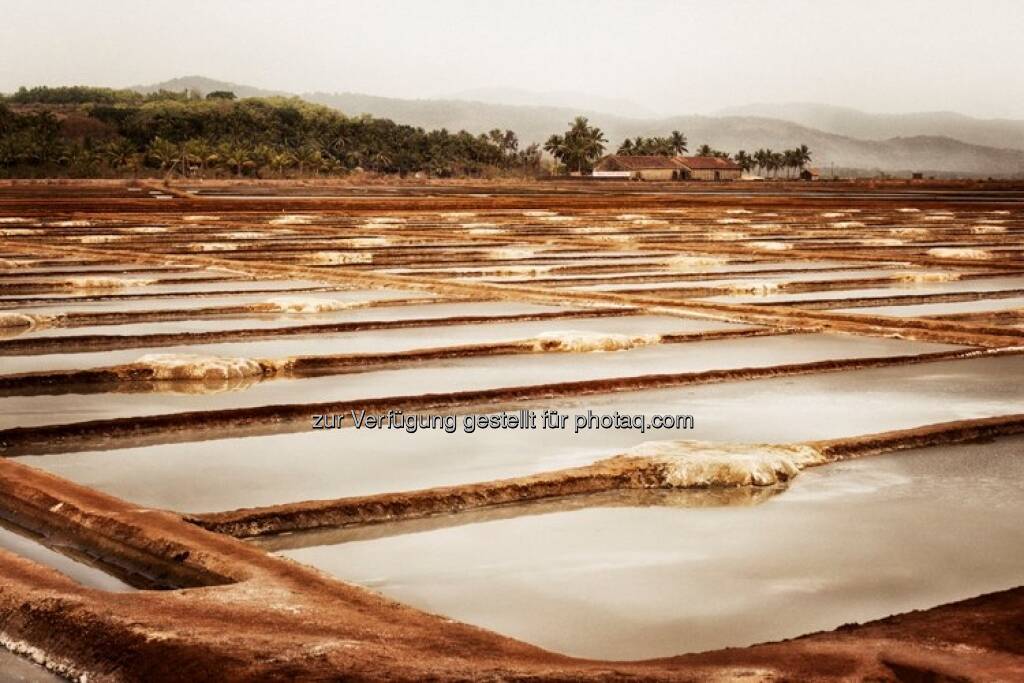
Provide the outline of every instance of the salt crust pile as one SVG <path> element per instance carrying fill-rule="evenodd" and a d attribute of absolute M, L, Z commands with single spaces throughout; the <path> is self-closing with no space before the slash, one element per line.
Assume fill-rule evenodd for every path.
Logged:
<path fill-rule="evenodd" d="M 153 379 L 160 380 L 219 380 L 261 376 L 264 368 L 257 361 L 246 358 L 228 358 L 187 354 L 148 354 L 139 358 L 136 364 L 153 370 Z"/>
<path fill-rule="evenodd" d="M 681 440 L 677 441 L 654 441 L 642 443 L 622 454 L 619 458 L 641 458 L 659 466 L 662 486 L 673 488 L 699 488 L 753 486 L 769 486 L 790 480 L 806 467 L 824 463 L 826 459 L 818 450 L 803 444 L 791 445 L 720 443 Z"/>
<path fill-rule="evenodd" d="M 295 296 L 269 298 L 264 304 L 282 313 L 319 313 L 337 311 L 363 307 L 367 305 L 367 301 L 345 301 L 334 299 L 315 298 Z"/>
<path fill-rule="evenodd" d="M 267 224 L 274 225 L 306 225 L 311 224 L 315 216 L 303 214 L 293 214 L 291 215 L 285 215 L 269 220 Z"/>
<path fill-rule="evenodd" d="M 697 256 L 683 255 L 676 255 L 665 260 L 661 263 L 671 270 L 686 271 L 693 269 L 702 269 L 710 267 L 722 266 L 728 263 L 728 258 L 706 255 Z"/>
<path fill-rule="evenodd" d="M 932 256 L 943 258 L 947 258 L 973 260 L 983 260 L 991 258 L 991 253 L 984 249 L 972 248 L 939 247 L 929 249 L 927 253 Z"/>
<path fill-rule="evenodd" d="M 373 254 L 365 252 L 321 251 L 312 253 L 308 257 L 307 262 L 312 264 L 321 265 L 337 265 L 367 263 L 371 263 L 373 259 Z"/>
<path fill-rule="evenodd" d="M 658 343 L 662 340 L 660 335 L 632 335 L 579 331 L 555 331 L 541 334 L 530 340 L 535 350 L 540 351 L 575 352 L 603 352 L 620 351 Z"/>
<path fill-rule="evenodd" d="M 755 249 L 770 251 L 782 251 L 791 249 L 792 245 L 788 243 L 773 241 L 753 241 L 745 243 L 748 246 Z"/>

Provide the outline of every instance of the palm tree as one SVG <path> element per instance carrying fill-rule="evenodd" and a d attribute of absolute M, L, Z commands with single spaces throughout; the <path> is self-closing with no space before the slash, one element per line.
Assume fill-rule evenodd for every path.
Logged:
<path fill-rule="evenodd" d="M 634 148 L 632 140 L 626 138 L 620 145 L 616 153 L 619 155 L 632 155 L 634 152 Z"/>
<path fill-rule="evenodd" d="M 119 139 L 110 142 L 105 146 L 102 152 L 103 156 L 109 165 L 115 170 L 132 165 L 135 158 L 135 148 L 127 139 Z"/>
<path fill-rule="evenodd" d="M 714 156 L 714 150 L 707 144 L 702 144 L 698 149 L 696 153 L 698 157 L 709 157 Z"/>
<path fill-rule="evenodd" d="M 286 150 L 283 150 L 272 155 L 270 159 L 270 167 L 283 177 L 285 170 L 295 164 L 296 160 L 295 156 Z"/>
<path fill-rule="evenodd" d="M 236 144 L 224 143 L 218 149 L 218 156 L 223 164 L 234 171 L 237 177 L 241 177 L 243 168 L 250 164 L 251 160 L 249 150 L 242 145 Z"/>
<path fill-rule="evenodd" d="M 745 172 L 749 172 L 754 165 L 754 161 L 750 155 L 748 155 L 746 151 L 741 149 L 735 155 L 735 161 Z"/>
<path fill-rule="evenodd" d="M 562 135 L 552 134 L 544 144 L 543 149 L 553 156 L 560 164 L 565 162 L 567 151 L 565 139 Z"/>
<path fill-rule="evenodd" d="M 811 160 L 811 154 L 809 149 L 806 144 L 801 144 L 799 147 L 795 148 L 795 162 L 802 173 L 806 166 Z"/>
<path fill-rule="evenodd" d="M 319 170 L 323 157 L 321 150 L 317 146 L 310 144 L 301 146 L 295 156 L 297 161 L 300 176 L 303 176 L 307 165 L 313 167 L 318 176 Z"/>
<path fill-rule="evenodd" d="M 147 151 L 148 155 L 159 164 L 159 171 L 166 171 L 165 178 L 170 175 L 175 165 L 180 162 L 181 156 L 181 152 L 178 146 L 158 136 L 150 143 Z"/>
<path fill-rule="evenodd" d="M 669 137 L 672 149 L 676 155 L 680 155 L 688 151 L 687 146 L 688 142 L 686 136 L 678 130 L 673 130 Z"/>
<path fill-rule="evenodd" d="M 205 175 L 207 166 L 211 161 L 215 161 L 215 151 L 212 144 L 208 140 L 201 138 L 193 138 L 185 142 L 184 149 L 186 160 L 190 163 L 198 163 L 199 165 L 201 174 Z"/>

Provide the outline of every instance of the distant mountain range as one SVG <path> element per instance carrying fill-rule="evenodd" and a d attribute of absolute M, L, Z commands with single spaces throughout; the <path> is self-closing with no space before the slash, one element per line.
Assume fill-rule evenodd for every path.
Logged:
<path fill-rule="evenodd" d="M 721 110 L 717 114 L 725 116 L 754 116 L 786 120 L 823 131 L 851 137 L 878 140 L 901 136 L 910 137 L 923 135 L 949 137 L 973 144 L 1024 150 L 1024 121 L 1005 119 L 980 119 L 953 112 L 925 112 L 901 114 L 885 114 L 869 113 L 850 108 L 811 103 L 784 103 L 780 104 L 755 104 Z"/>
<path fill-rule="evenodd" d="M 350 115 L 367 114 L 425 128 L 443 128 L 481 133 L 496 128 L 515 130 L 522 144 L 545 141 L 550 134 L 563 131 L 574 116 L 583 115 L 604 130 L 613 150 L 624 137 L 663 135 L 675 129 L 686 133 L 692 148 L 704 143 L 730 152 L 768 147 L 780 149 L 806 143 L 811 148 L 815 166 L 899 173 L 914 172 L 992 176 L 1024 175 L 1024 121 L 978 119 L 958 114 L 941 112 L 894 115 L 871 114 L 852 109 L 813 104 L 762 104 L 725 110 L 713 116 L 688 115 L 658 118 L 636 118 L 579 107 L 520 104 L 529 100 L 529 92 L 492 90 L 479 95 L 491 100 L 505 94 L 519 104 L 463 99 L 403 99 L 352 93 L 306 93 L 297 95 L 308 101 L 326 105 Z M 291 95 L 202 77 L 186 77 L 134 89 L 145 92 L 161 89 L 231 90 L 241 97 Z M 537 99 L 551 101 L 567 94 L 548 94 Z M 628 108 L 628 102 L 619 101 L 616 109 Z M 460 94 L 471 97 L 474 90 Z"/>

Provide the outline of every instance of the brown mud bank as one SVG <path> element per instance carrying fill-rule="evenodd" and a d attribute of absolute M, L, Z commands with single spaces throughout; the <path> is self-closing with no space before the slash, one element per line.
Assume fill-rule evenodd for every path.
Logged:
<path fill-rule="evenodd" d="M 4 580 L 0 601 L 3 644 L 65 675 L 99 680 L 224 681 L 299 679 L 396 680 L 727 680 L 738 678 L 761 680 L 1013 680 L 1024 674 L 1024 636 L 1016 626 L 1024 614 L 1024 587 L 786 641 L 640 662 L 601 662 L 560 656 L 478 628 L 414 610 L 229 537 L 204 530 L 171 513 L 144 509 L 9 461 L 0 461 L 1 507 L 21 524 L 76 539 L 84 547 L 100 549 L 191 589 L 121 594 L 86 589 L 55 571 L 0 551 Z M 1013 417 L 962 422 L 811 445 L 818 452 L 843 457 L 932 443 L 950 443 L 1022 432 L 1024 417 Z M 666 474 L 652 465 L 642 476 L 656 481 Z"/>

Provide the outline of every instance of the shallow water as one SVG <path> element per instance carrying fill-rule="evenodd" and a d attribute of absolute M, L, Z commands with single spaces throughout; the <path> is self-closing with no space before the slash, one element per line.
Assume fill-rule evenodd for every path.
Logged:
<path fill-rule="evenodd" d="M 21 462 L 147 506 L 197 512 L 396 491 L 487 480 L 587 464 L 650 440 L 691 439 L 711 441 L 784 443 L 851 436 L 957 420 L 1024 412 L 1024 388 L 1018 380 L 1024 370 L 1024 356 L 863 370 L 541 402 L 530 407 L 558 409 L 562 414 L 599 413 L 694 415 L 695 427 L 692 431 L 585 430 L 574 434 L 572 418 L 566 430 L 514 430 L 448 434 L 442 431 L 355 430 L 321 431 L 110 450 L 21 457 Z"/>
<path fill-rule="evenodd" d="M 4 550 L 57 570 L 86 587 L 100 590 L 120 592 L 136 590 L 116 578 L 98 569 L 72 559 L 33 540 L 0 526 L 0 549 Z"/>
<path fill-rule="evenodd" d="M 267 292 L 215 294 L 145 297 L 119 297 L 116 291 L 104 300 L 84 300 L 79 296 L 45 303 L 14 307 L 9 300 L 0 299 L 1 309 L 10 311 L 54 315 L 67 312 L 122 312 L 180 310 L 261 303 L 273 298 L 291 297 L 328 298 L 350 301 L 404 299 L 431 296 L 421 292 L 398 290 L 368 290 L 326 287 L 317 287 L 311 291 L 307 288 L 299 287 L 289 290 Z"/>
<path fill-rule="evenodd" d="M 282 358 L 298 355 L 306 355 L 395 352 L 454 345 L 520 340 L 545 332 L 575 330 L 592 332 L 641 334 L 685 333 L 737 329 L 749 326 L 703 319 L 653 316 L 602 317 L 491 323 L 369 330 L 356 332 L 299 334 L 262 339 L 160 347 L 145 347 L 103 352 L 63 353 L 17 356 L 0 356 L 0 370 L 3 374 L 43 370 L 77 369 L 133 362 L 146 353 L 174 353 L 263 358 Z M 363 320 L 390 319 L 386 308 L 363 313 Z M 293 325 L 299 326 L 305 323 L 301 320 L 294 320 Z M 316 324 L 316 320 L 304 324 Z"/>
<path fill-rule="evenodd" d="M 701 300 L 705 301 L 729 303 L 798 303 L 805 300 L 834 299 L 838 300 L 857 298 L 914 295 L 926 295 L 965 292 L 976 292 L 1024 289 L 1024 278 L 1002 277 L 937 283 L 903 284 L 885 288 L 873 288 L 842 290 L 817 291 L 797 293 L 782 293 L 767 295 L 730 295 L 710 297 Z"/>
<path fill-rule="evenodd" d="M 1024 497 L 1019 495 L 1019 482 L 1024 478 L 1023 439 L 1015 438 L 988 444 L 926 449 L 835 464 L 801 473 L 790 489 L 755 507 L 681 508 L 596 508 L 520 517 L 341 544 L 288 550 L 283 554 L 423 610 L 481 626 L 562 653 L 604 659 L 642 659 L 781 639 L 1015 587 L 1024 581 Z"/>
<path fill-rule="evenodd" d="M 1005 310 L 1010 309 L 1024 308 L 1024 297 L 1009 297 L 957 302 L 941 302 L 925 304 L 866 307 L 843 309 L 830 309 L 834 312 L 843 313 L 905 317 L 932 316 Z"/>
<path fill-rule="evenodd" d="M 553 306 L 513 302 L 468 302 L 462 303 L 424 304 L 358 308 L 312 313 L 260 313 L 228 315 L 214 318 L 60 328 L 41 328 L 20 334 L 18 338 L 28 338 L 89 335 L 134 335 L 172 333 L 226 331 L 257 328 L 268 329 L 305 325 L 365 321 L 425 319 L 446 317 L 491 315 L 495 316 L 546 313 L 569 310 Z M 337 292 L 313 293 L 301 299 L 352 301 L 383 301 L 391 298 L 387 292 Z M 270 295 L 255 303 L 283 298 Z"/>
<path fill-rule="evenodd" d="M 19 656 L 7 650 L 0 646 L 0 683 L 60 683 L 66 680 L 59 677 L 24 657 Z"/>
<path fill-rule="evenodd" d="M 715 369 L 760 367 L 843 358 L 874 357 L 933 352 L 958 348 L 953 346 L 891 339 L 819 334 L 728 339 L 679 344 L 660 344 L 624 351 L 568 354 L 552 353 L 450 360 L 397 369 L 299 379 L 279 379 L 256 383 L 235 383 L 236 390 L 205 393 L 109 394 L 84 400 L 80 395 L 40 396 L 12 396 L 0 398 L 0 428 L 173 412 L 239 408 L 275 404 L 310 403 L 486 389 L 666 373 L 700 372 Z M 446 329 L 436 334 L 428 327 L 421 332 L 432 335 L 432 344 L 451 343 L 526 338 L 540 333 L 568 329 L 638 334 L 674 330 L 677 319 L 641 315 L 638 320 L 607 318 L 573 320 L 571 326 L 544 321 L 507 324 L 508 330 L 493 330 L 494 326 L 468 326 Z M 385 350 L 397 343 L 413 349 L 425 343 L 403 329 L 335 337 L 336 353 L 352 348 L 366 352 Z M 225 347 L 256 354 L 269 347 L 265 341 L 177 348 L 150 351 L 229 355 Z M 132 362 L 148 350 L 106 354 Z M 287 348 L 288 340 L 271 342 Z"/>
<path fill-rule="evenodd" d="M 241 280 L 222 280 L 165 284 L 131 285 L 112 289 L 103 287 L 97 288 L 82 287 L 73 292 L 48 292 L 35 295 L 0 297 L 0 302 L 9 303 L 44 296 L 48 298 L 72 298 L 81 296 L 84 291 L 90 294 L 105 293 L 128 295 L 139 294 L 155 294 L 168 295 L 213 292 L 244 292 L 254 290 L 287 290 L 323 286 L 323 282 L 308 280 Z"/>

